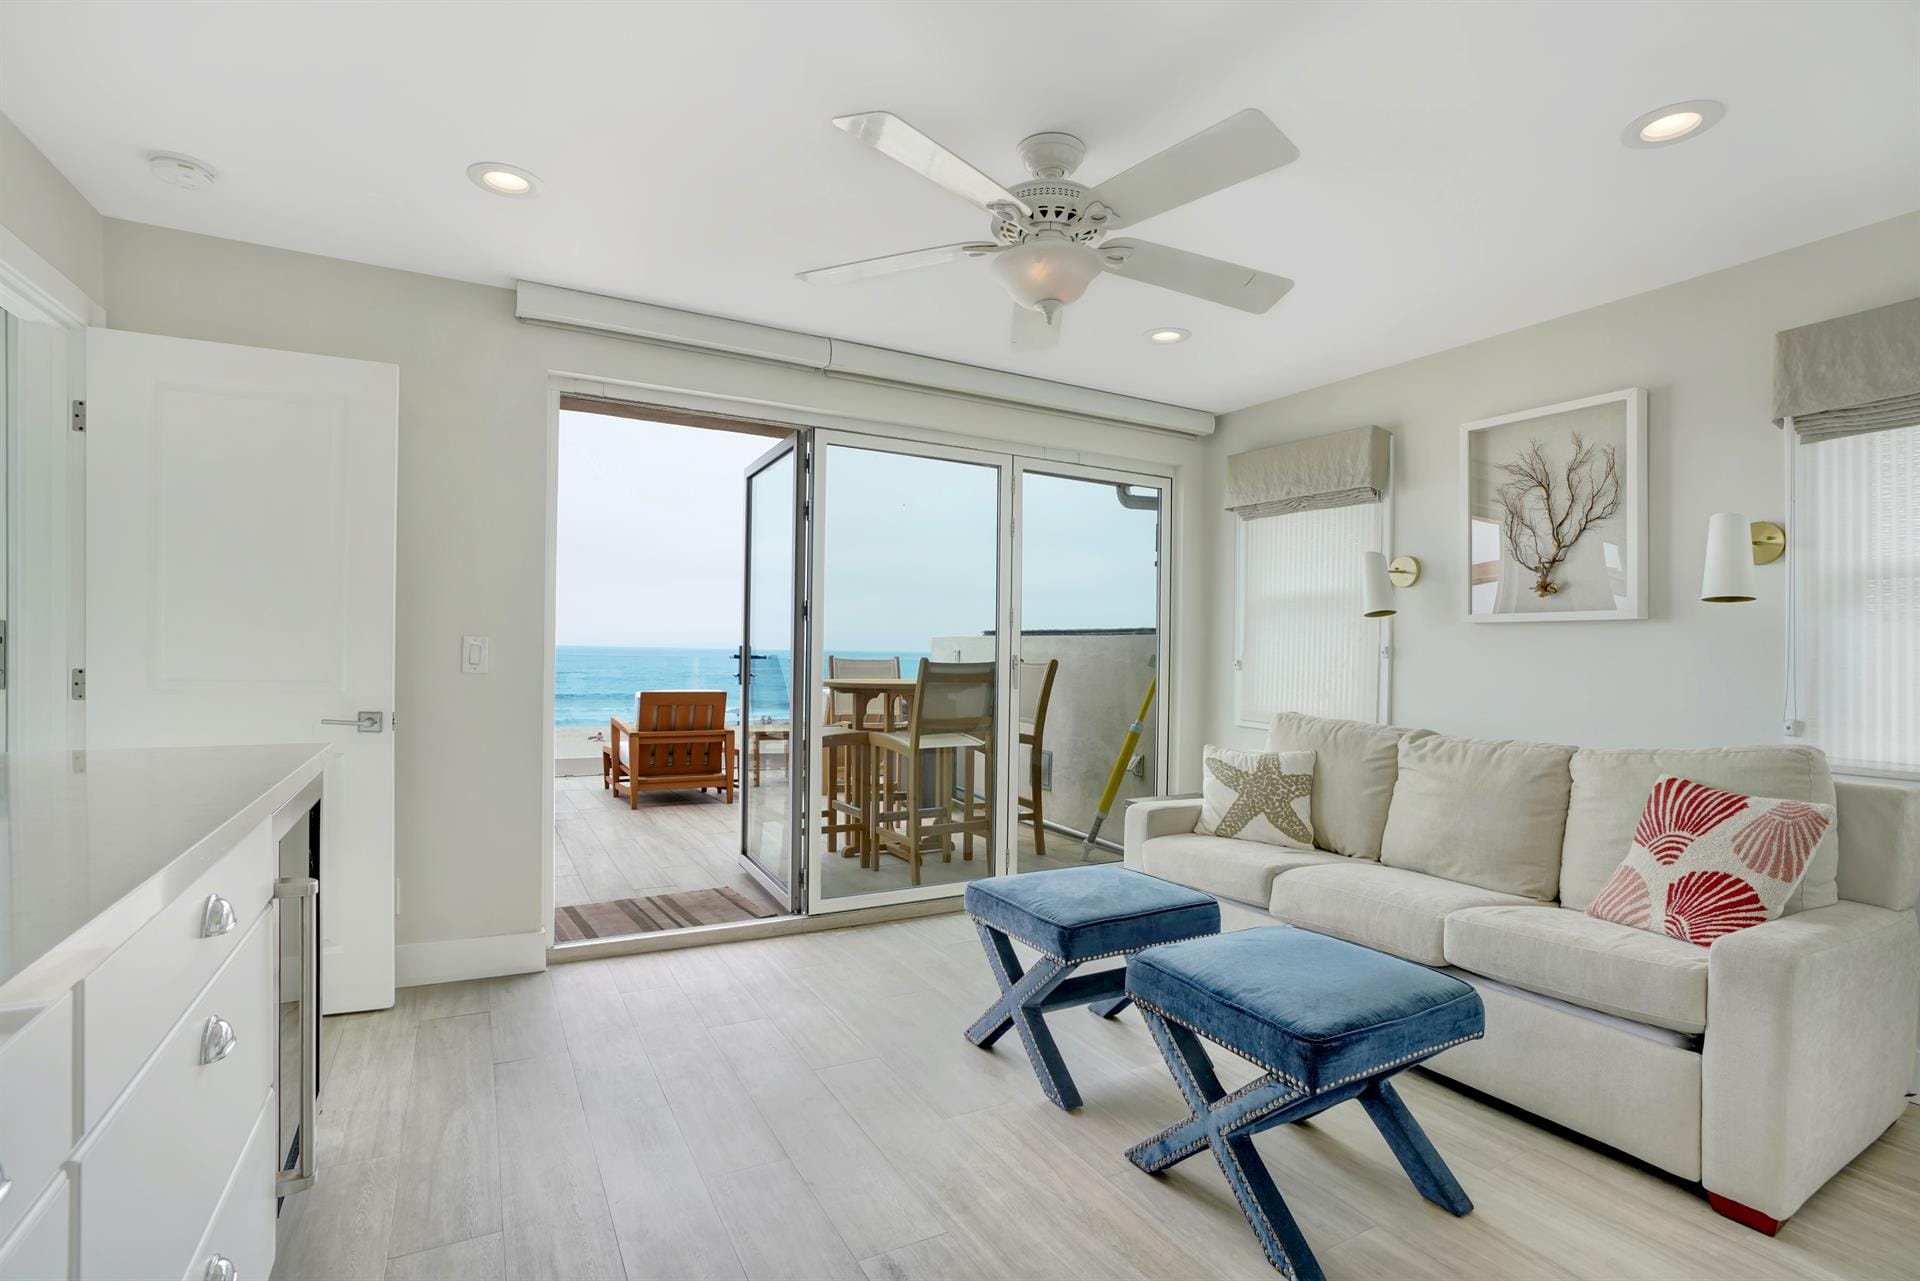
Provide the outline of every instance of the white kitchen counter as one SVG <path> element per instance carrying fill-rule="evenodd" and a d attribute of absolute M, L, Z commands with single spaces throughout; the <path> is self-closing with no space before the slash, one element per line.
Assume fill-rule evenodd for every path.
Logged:
<path fill-rule="evenodd" d="M 204 874 L 239 838 L 316 783 L 333 749 L 318 744 L 96 751 L 54 757 L 0 756 L 0 1009 L 0 1047 L 31 1011 L 68 991 Z"/>

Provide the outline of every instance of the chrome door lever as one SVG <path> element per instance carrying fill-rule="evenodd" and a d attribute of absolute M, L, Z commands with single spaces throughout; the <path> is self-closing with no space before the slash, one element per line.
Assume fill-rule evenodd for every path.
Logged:
<path fill-rule="evenodd" d="M 352 726 L 362 733 L 382 733 L 384 722 L 383 712 L 376 710 L 364 710 L 357 713 L 355 719 L 321 719 L 320 724 L 335 726 Z"/>

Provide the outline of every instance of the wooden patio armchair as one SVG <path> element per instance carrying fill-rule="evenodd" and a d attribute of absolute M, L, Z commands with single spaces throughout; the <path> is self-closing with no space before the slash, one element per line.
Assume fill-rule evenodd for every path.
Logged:
<path fill-rule="evenodd" d="M 611 719 L 604 780 L 616 796 L 625 785 L 631 809 L 636 808 L 639 791 L 713 789 L 723 792 L 729 804 L 735 799 L 736 745 L 734 730 L 726 725 L 726 693 L 722 691 L 660 691 L 642 693 L 637 697 L 636 724 L 630 726 L 617 717 Z"/>

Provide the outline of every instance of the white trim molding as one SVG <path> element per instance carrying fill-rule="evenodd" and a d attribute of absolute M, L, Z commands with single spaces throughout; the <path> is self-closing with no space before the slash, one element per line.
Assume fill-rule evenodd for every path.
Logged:
<path fill-rule="evenodd" d="M 536 930 L 502 935 L 398 944 L 395 949 L 395 987 L 404 987 L 535 972 L 546 968 L 547 938 L 544 931 Z"/>
<path fill-rule="evenodd" d="M 817 370 L 832 376 L 1009 405 L 1038 408 L 1095 422 L 1156 429 L 1189 436 L 1207 436 L 1216 429 L 1213 413 L 1063 383 L 640 302 L 523 281 L 517 285 L 516 316 L 523 321 L 625 336 L 645 341 L 716 352 Z"/>
<path fill-rule="evenodd" d="M 105 310 L 43 257 L 6 227 L 0 224 L 0 306 L 24 319 L 35 320 L 71 329 L 105 324 Z"/>

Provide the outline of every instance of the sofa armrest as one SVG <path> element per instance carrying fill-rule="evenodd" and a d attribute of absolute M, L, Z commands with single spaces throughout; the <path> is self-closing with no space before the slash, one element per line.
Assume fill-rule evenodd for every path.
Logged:
<path fill-rule="evenodd" d="M 1916 1022 L 1920 1020 L 1920 935 L 1913 914 L 1844 901 L 1725 935 L 1711 945 L 1708 960 L 1708 1020 L 1703 1049 L 1702 1172 L 1708 1191 L 1782 1221 L 1900 1116 L 1915 1067 Z"/>
<path fill-rule="evenodd" d="M 1124 821 L 1124 865 L 1138 871 L 1144 871 L 1141 849 L 1145 841 L 1162 836 L 1193 833 L 1201 814 L 1201 801 L 1196 798 L 1148 798 L 1134 801 L 1126 806 Z"/>

